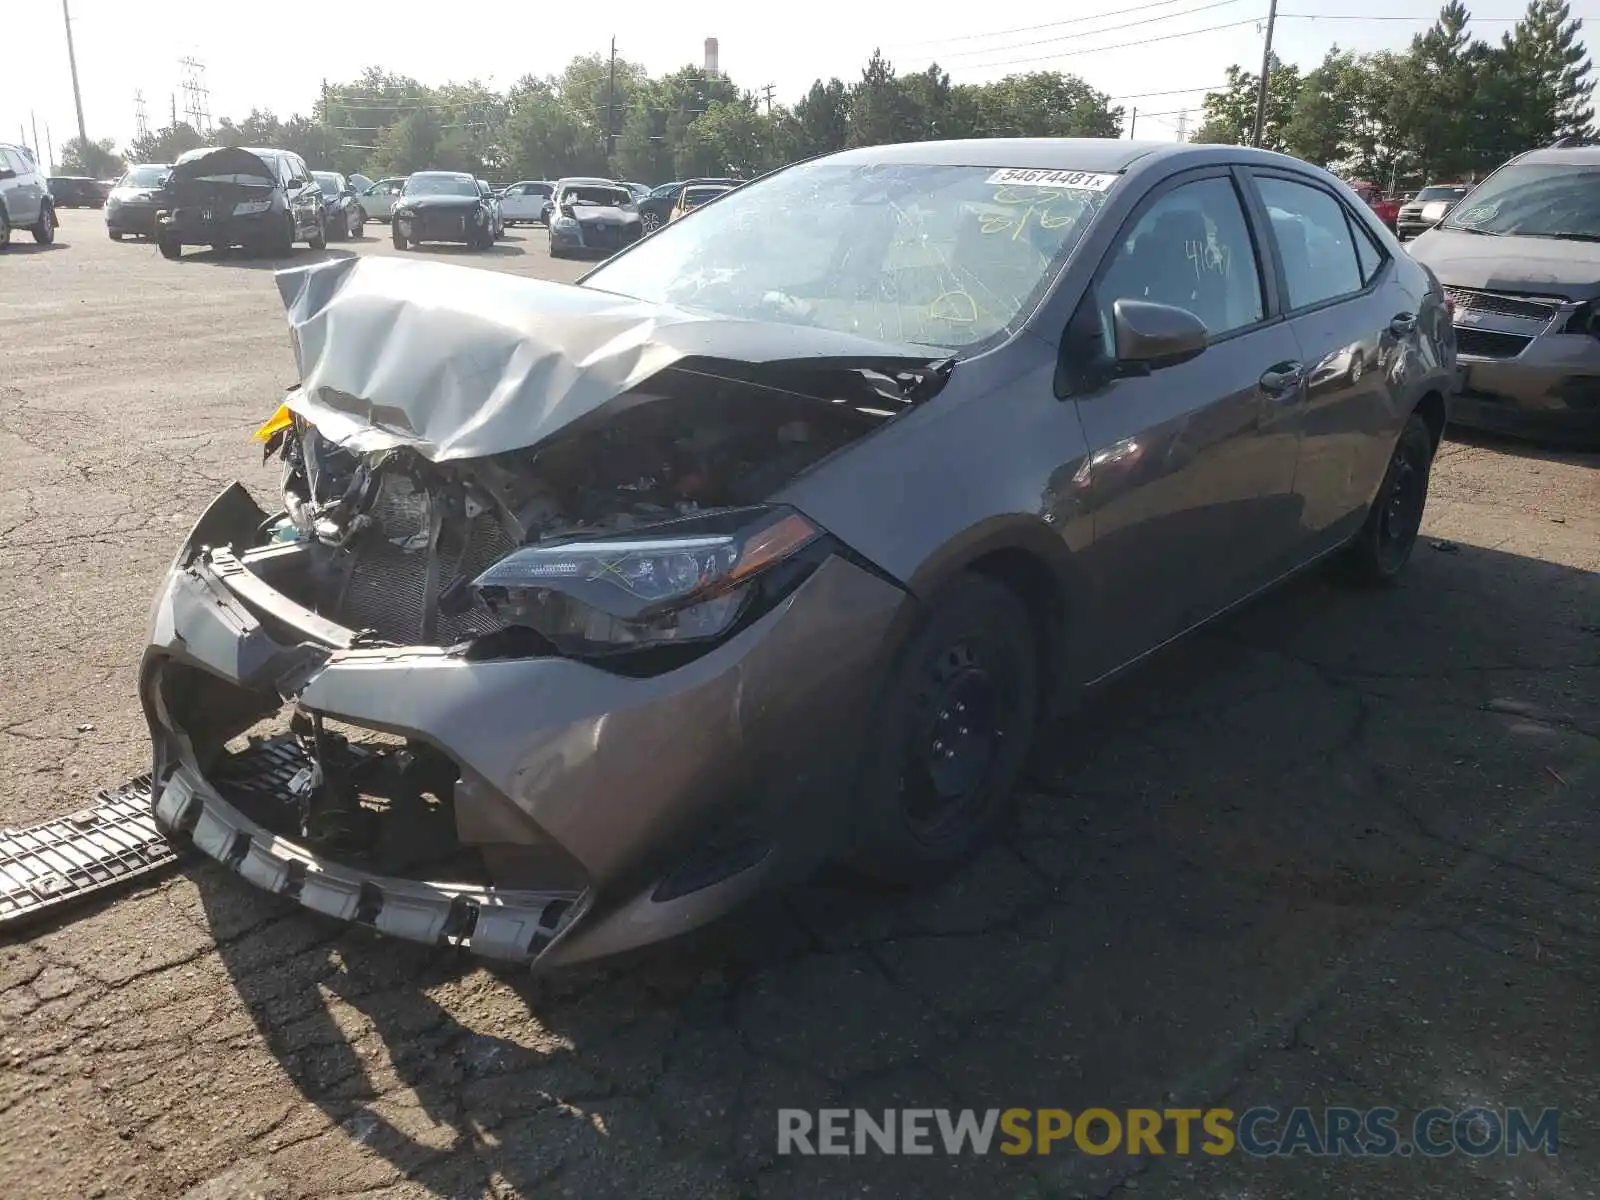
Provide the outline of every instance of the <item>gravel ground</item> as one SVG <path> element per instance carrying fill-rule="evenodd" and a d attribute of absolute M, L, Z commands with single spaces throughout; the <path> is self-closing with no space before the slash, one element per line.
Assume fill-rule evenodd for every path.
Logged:
<path fill-rule="evenodd" d="M 1014 830 L 1002 845 L 938 891 L 885 897 L 822 884 L 762 903 L 719 929 L 627 960 L 538 979 L 320 922 L 201 864 L 0 949 L 0 1176 L 7 1196 L 577 1196 L 581 1197 L 1050 1196 L 1596 1196 L 1600 1189 L 1600 1029 L 1594 1006 L 1600 961 L 1600 460 L 1479 439 L 1449 441 L 1435 467 L 1425 542 L 1401 588 L 1351 594 L 1314 574 L 1176 649 L 1046 737 Z M 293 373 L 268 263 L 195 252 L 168 264 L 147 244 L 110 244 L 97 213 L 68 211 L 55 249 L 13 245 L 0 266 L 0 826 L 65 812 L 147 765 L 133 678 L 151 594 L 183 531 L 227 481 L 270 486 L 249 436 Z M 1559 1156 L 1422 1159 L 1052 1156 L 802 1158 L 777 1155 L 777 1108 L 1334 1105 L 1561 1108 Z M 569 280 L 584 268 L 548 260 L 542 230 L 517 229 L 482 265 Z M 392 254 L 380 225 L 355 252 Z"/>

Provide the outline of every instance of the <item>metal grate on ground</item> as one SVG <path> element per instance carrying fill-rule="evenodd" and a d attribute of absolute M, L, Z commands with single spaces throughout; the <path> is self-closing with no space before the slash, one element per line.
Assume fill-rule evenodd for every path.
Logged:
<path fill-rule="evenodd" d="M 147 775 L 114 789 L 100 790 L 92 806 L 30 827 L 0 830 L 0 929 L 31 919 L 48 910 L 153 873 L 175 862 L 177 852 L 158 831 L 151 816 L 150 779 Z"/>

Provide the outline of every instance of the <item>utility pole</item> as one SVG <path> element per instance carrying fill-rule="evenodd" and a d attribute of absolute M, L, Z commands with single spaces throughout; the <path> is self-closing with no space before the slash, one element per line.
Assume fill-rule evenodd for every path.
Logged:
<path fill-rule="evenodd" d="M 771 116 L 775 85 L 772 83 L 766 83 L 761 89 L 765 101 L 767 116 Z"/>
<path fill-rule="evenodd" d="M 1177 142 L 1183 143 L 1188 141 L 1188 114 L 1187 109 L 1180 111 L 1177 124 Z"/>
<path fill-rule="evenodd" d="M 1272 54 L 1273 37 L 1277 7 L 1277 0 L 1269 0 L 1269 9 L 1265 33 L 1265 42 L 1251 145 L 1258 147 L 1262 142 L 1265 122 Z"/>
<path fill-rule="evenodd" d="M 177 117 L 176 97 L 174 92 L 169 94 L 171 105 L 171 122 L 170 127 L 175 129 L 178 122 Z"/>
<path fill-rule="evenodd" d="M 608 161 L 613 151 L 614 139 L 615 72 L 616 58 L 616 44 L 613 36 L 610 47 L 610 62 L 608 76 L 607 111 L 605 148 Z"/>
<path fill-rule="evenodd" d="M 1137 106 L 1133 106 L 1131 112 L 1128 135 L 1129 139 L 1133 140 L 1135 135 L 1137 120 Z"/>
<path fill-rule="evenodd" d="M 66 36 L 80 144 L 84 152 L 87 153 L 88 142 L 75 57 L 68 0 L 62 0 L 63 15 L 66 32 Z"/>
<path fill-rule="evenodd" d="M 47 159 L 50 174 L 55 174 L 55 162 L 53 152 L 53 144 L 51 140 L 51 135 L 48 123 L 46 123 L 45 132 Z"/>
<path fill-rule="evenodd" d="M 37 119 L 35 114 L 30 110 L 30 120 L 32 128 L 32 141 L 30 144 L 30 149 L 37 160 L 41 147 L 39 139 Z"/>

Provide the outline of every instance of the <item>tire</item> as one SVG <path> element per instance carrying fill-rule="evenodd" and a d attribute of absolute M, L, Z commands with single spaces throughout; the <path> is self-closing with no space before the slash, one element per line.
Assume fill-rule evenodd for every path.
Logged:
<path fill-rule="evenodd" d="M 962 575 L 937 595 L 897 659 L 878 698 L 857 783 L 855 810 L 861 819 L 849 866 L 871 879 L 901 885 L 928 882 L 944 874 L 983 848 L 1008 814 L 1016 781 L 1027 759 L 1039 710 L 1038 643 L 1027 607 L 1008 587 L 980 575 Z"/>
<path fill-rule="evenodd" d="M 326 249 L 328 237 L 326 215 L 320 220 L 317 232 L 309 239 L 308 246 L 314 251 L 321 251 Z"/>
<path fill-rule="evenodd" d="M 351 239 L 360 239 L 364 237 L 364 226 L 366 222 L 366 218 L 364 210 L 358 207 L 351 212 L 348 234 Z"/>
<path fill-rule="evenodd" d="M 115 231 L 108 230 L 109 239 L 115 242 L 120 242 L 124 239 L 125 234 Z"/>
<path fill-rule="evenodd" d="M 49 205 L 44 205 L 41 209 L 39 220 L 30 230 L 35 242 L 41 245 L 51 245 L 55 242 L 56 224 L 53 208 Z"/>
<path fill-rule="evenodd" d="M 401 233 L 396 230 L 392 235 L 392 242 L 395 249 L 403 251 L 408 250 L 408 244 L 407 240 Z"/>
<path fill-rule="evenodd" d="M 653 212 L 647 212 L 641 215 L 641 222 L 644 233 L 648 234 L 654 231 L 660 227 L 662 223 L 660 216 Z"/>
<path fill-rule="evenodd" d="M 11 229 L 3 208 L 3 204 L 0 204 L 0 252 L 9 247 L 11 238 Z"/>
<path fill-rule="evenodd" d="M 296 230 L 292 214 L 285 214 L 283 227 L 274 241 L 268 246 L 268 254 L 273 257 L 286 257 L 292 254 L 295 241 Z"/>
<path fill-rule="evenodd" d="M 552 243 L 549 247 L 549 256 L 553 259 L 562 259 L 567 257 L 566 251 L 558 248 Z"/>
<path fill-rule="evenodd" d="M 157 241 L 158 249 L 163 257 L 170 260 L 176 260 L 182 257 L 182 247 L 181 243 L 171 239 L 158 236 Z"/>
<path fill-rule="evenodd" d="M 1435 445 L 1429 427 L 1420 415 L 1413 413 L 1402 431 L 1367 519 L 1346 552 L 1346 568 L 1352 582 L 1368 586 L 1393 585 L 1405 567 L 1416 543 L 1425 506 Z"/>

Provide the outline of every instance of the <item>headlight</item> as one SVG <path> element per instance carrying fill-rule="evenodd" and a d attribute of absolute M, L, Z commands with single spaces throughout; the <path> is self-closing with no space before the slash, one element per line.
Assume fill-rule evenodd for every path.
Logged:
<path fill-rule="evenodd" d="M 270 200 L 239 201 L 232 212 L 234 216 L 245 216 L 259 214 L 269 211 L 273 204 Z"/>
<path fill-rule="evenodd" d="M 751 600 L 756 582 L 821 538 L 820 531 L 801 515 L 784 507 L 735 510 L 656 526 L 623 536 L 529 546 L 512 553 L 478 577 L 473 586 L 500 619 L 536 630 L 565 652 L 594 654 L 655 644 L 699 641 L 719 637 L 732 628 Z"/>
<path fill-rule="evenodd" d="M 565 230 L 575 229 L 579 223 L 575 218 L 563 216 L 558 216 L 552 222 L 552 229 Z"/>

